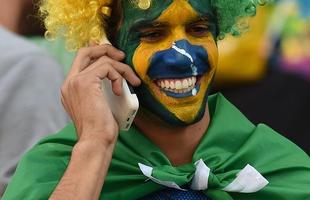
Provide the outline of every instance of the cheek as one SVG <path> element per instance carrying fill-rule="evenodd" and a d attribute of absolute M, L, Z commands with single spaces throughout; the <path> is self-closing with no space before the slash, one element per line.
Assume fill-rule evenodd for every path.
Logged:
<path fill-rule="evenodd" d="M 165 50 L 171 47 L 172 43 L 170 38 L 167 38 L 163 41 L 155 43 L 151 43 L 141 42 L 139 46 L 137 47 L 133 56 L 133 60 L 132 60 L 135 70 L 142 80 L 147 80 L 147 72 L 152 56 L 157 52 Z"/>
<path fill-rule="evenodd" d="M 133 65 L 136 72 L 141 79 L 144 80 L 146 79 L 146 74 L 148 69 L 149 63 L 150 60 L 152 56 L 156 51 L 156 49 L 155 48 L 145 44 L 141 43 L 137 48 L 133 56 Z"/>
<path fill-rule="evenodd" d="M 211 66 L 211 71 L 212 71 L 216 70 L 218 63 L 218 49 L 215 41 L 211 33 L 209 33 L 209 34 L 207 37 L 203 38 L 192 38 L 191 37 L 190 42 L 195 45 L 200 45 L 204 47 L 208 53 L 210 66 Z"/>

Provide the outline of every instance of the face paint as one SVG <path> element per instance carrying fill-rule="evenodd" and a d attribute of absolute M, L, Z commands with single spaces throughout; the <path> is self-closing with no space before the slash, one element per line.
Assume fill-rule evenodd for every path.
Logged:
<path fill-rule="evenodd" d="M 208 71 L 210 67 L 208 61 L 208 55 L 206 51 L 202 46 L 198 46 L 192 45 L 186 40 L 181 40 L 172 44 L 172 46 L 170 49 L 162 51 L 156 53 L 151 60 L 150 66 L 147 73 L 151 80 L 153 80 L 167 96 L 178 98 L 182 98 L 192 96 L 196 96 L 197 92 L 199 91 L 200 85 L 196 84 L 197 80 L 197 77 L 200 77 Z"/>
<path fill-rule="evenodd" d="M 117 46 L 126 53 L 126 63 L 132 66 L 142 81 L 142 85 L 135 90 L 143 107 L 151 111 L 165 121 L 171 124 L 180 125 L 190 124 L 198 121 L 203 117 L 207 100 L 207 94 L 217 63 L 217 48 L 214 40 L 215 28 L 213 21 L 210 3 L 205 0 L 175 0 L 171 1 L 161 0 L 152 1 L 151 7 L 146 10 L 139 9 L 127 0 L 123 0 L 124 16 L 124 20 L 117 37 Z M 203 4 L 204 8 L 199 7 Z"/>

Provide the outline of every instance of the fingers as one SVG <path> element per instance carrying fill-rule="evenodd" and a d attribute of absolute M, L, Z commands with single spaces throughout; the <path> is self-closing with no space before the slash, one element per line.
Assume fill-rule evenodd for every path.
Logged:
<path fill-rule="evenodd" d="M 122 80 L 123 78 L 119 72 L 109 63 L 105 63 L 101 65 L 95 65 L 88 69 L 88 71 L 80 74 L 81 76 L 96 77 L 91 80 L 99 81 L 100 86 L 101 85 L 101 81 L 105 78 L 109 79 L 110 80 L 112 85 L 112 89 L 115 94 L 119 96 L 122 94 Z M 92 79 L 87 79 L 90 80 Z"/>
<path fill-rule="evenodd" d="M 105 44 L 106 45 L 94 46 L 81 49 L 78 53 L 71 69 L 65 82 L 82 78 L 84 86 L 87 82 L 92 80 L 97 81 L 96 84 L 101 85 L 101 81 L 105 78 L 111 80 L 113 92 L 117 95 L 121 95 L 122 91 L 122 79 L 124 78 L 129 81 L 130 85 L 136 86 L 140 85 L 141 81 L 134 72 L 131 67 L 119 61 L 121 61 L 125 57 L 124 53 L 118 50 L 112 46 Z"/>
<path fill-rule="evenodd" d="M 92 64 L 86 69 L 81 73 L 87 73 L 98 67 L 102 67 L 100 66 L 107 67 L 112 67 L 123 77 L 127 80 L 128 80 L 131 85 L 136 86 L 140 85 L 141 81 L 140 80 L 137 76 L 132 69 L 132 68 L 125 64 L 114 60 L 106 56 L 102 56 L 102 57 Z M 110 66 L 105 65 L 107 62 L 109 65 Z M 103 76 L 102 79 L 104 78 Z"/>
<path fill-rule="evenodd" d="M 113 59 L 114 60 L 120 61 L 125 58 L 125 54 L 111 45 L 107 44 L 103 45 L 101 45 L 89 47 L 81 48 L 78 52 L 68 76 L 71 76 L 76 74 L 82 71 L 90 65 L 95 60 L 103 56 L 107 56 Z"/>

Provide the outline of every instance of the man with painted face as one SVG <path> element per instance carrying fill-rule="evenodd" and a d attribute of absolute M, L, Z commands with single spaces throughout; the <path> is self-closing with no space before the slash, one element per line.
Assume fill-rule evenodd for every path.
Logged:
<path fill-rule="evenodd" d="M 128 199 L 208 199 L 217 200 L 246 199 L 306 199 L 310 197 L 309 189 L 310 158 L 294 144 L 276 133 L 265 125 L 254 126 L 232 105 L 221 95 L 208 96 L 208 92 L 217 64 L 217 54 L 216 38 L 222 38 L 227 32 L 237 36 L 241 27 L 237 19 L 255 14 L 256 6 L 265 1 L 239 0 L 131 0 L 100 1 L 94 0 L 75 1 L 59 0 L 45 0 L 41 8 L 46 19 L 47 34 L 52 37 L 62 33 L 67 39 L 68 48 L 80 49 L 62 88 L 62 101 L 73 122 L 57 134 L 42 140 L 23 157 L 15 175 L 5 194 L 4 199 L 105 199 L 111 200 Z M 106 77 L 110 80 L 115 94 L 121 95 L 122 78 L 126 79 L 134 88 L 139 98 L 141 108 L 129 132 L 119 132 L 117 123 L 102 95 L 101 83 Z M 105 42 L 105 32 L 110 40 L 120 51 L 110 45 L 94 45 Z"/>
<path fill-rule="evenodd" d="M 200 121 L 205 112 L 207 97 L 207 92 L 217 64 L 217 48 L 214 38 L 216 37 L 215 18 L 208 1 L 178 1 L 172 2 L 170 1 L 154 2 L 147 12 L 133 12 L 133 5 L 127 1 L 124 5 L 124 21 L 118 32 L 116 45 L 127 53 L 126 62 L 133 67 L 138 76 L 142 81 L 141 87 L 137 89 L 138 96 L 143 99 L 141 102 L 143 106 L 162 120 L 174 125 L 188 125 Z"/>

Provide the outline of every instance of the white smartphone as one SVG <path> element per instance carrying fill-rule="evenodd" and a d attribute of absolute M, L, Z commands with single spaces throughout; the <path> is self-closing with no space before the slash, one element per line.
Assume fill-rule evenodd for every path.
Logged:
<path fill-rule="evenodd" d="M 120 96 L 115 95 L 112 90 L 112 85 L 110 80 L 106 79 L 104 79 L 102 83 L 102 90 L 105 97 L 110 107 L 114 117 L 118 123 L 120 130 L 125 130 L 125 131 L 129 130 L 138 110 L 139 106 L 139 102 L 137 97 L 135 93 L 134 93 L 132 89 L 130 89 L 125 79 L 123 79 L 122 95 Z"/>

